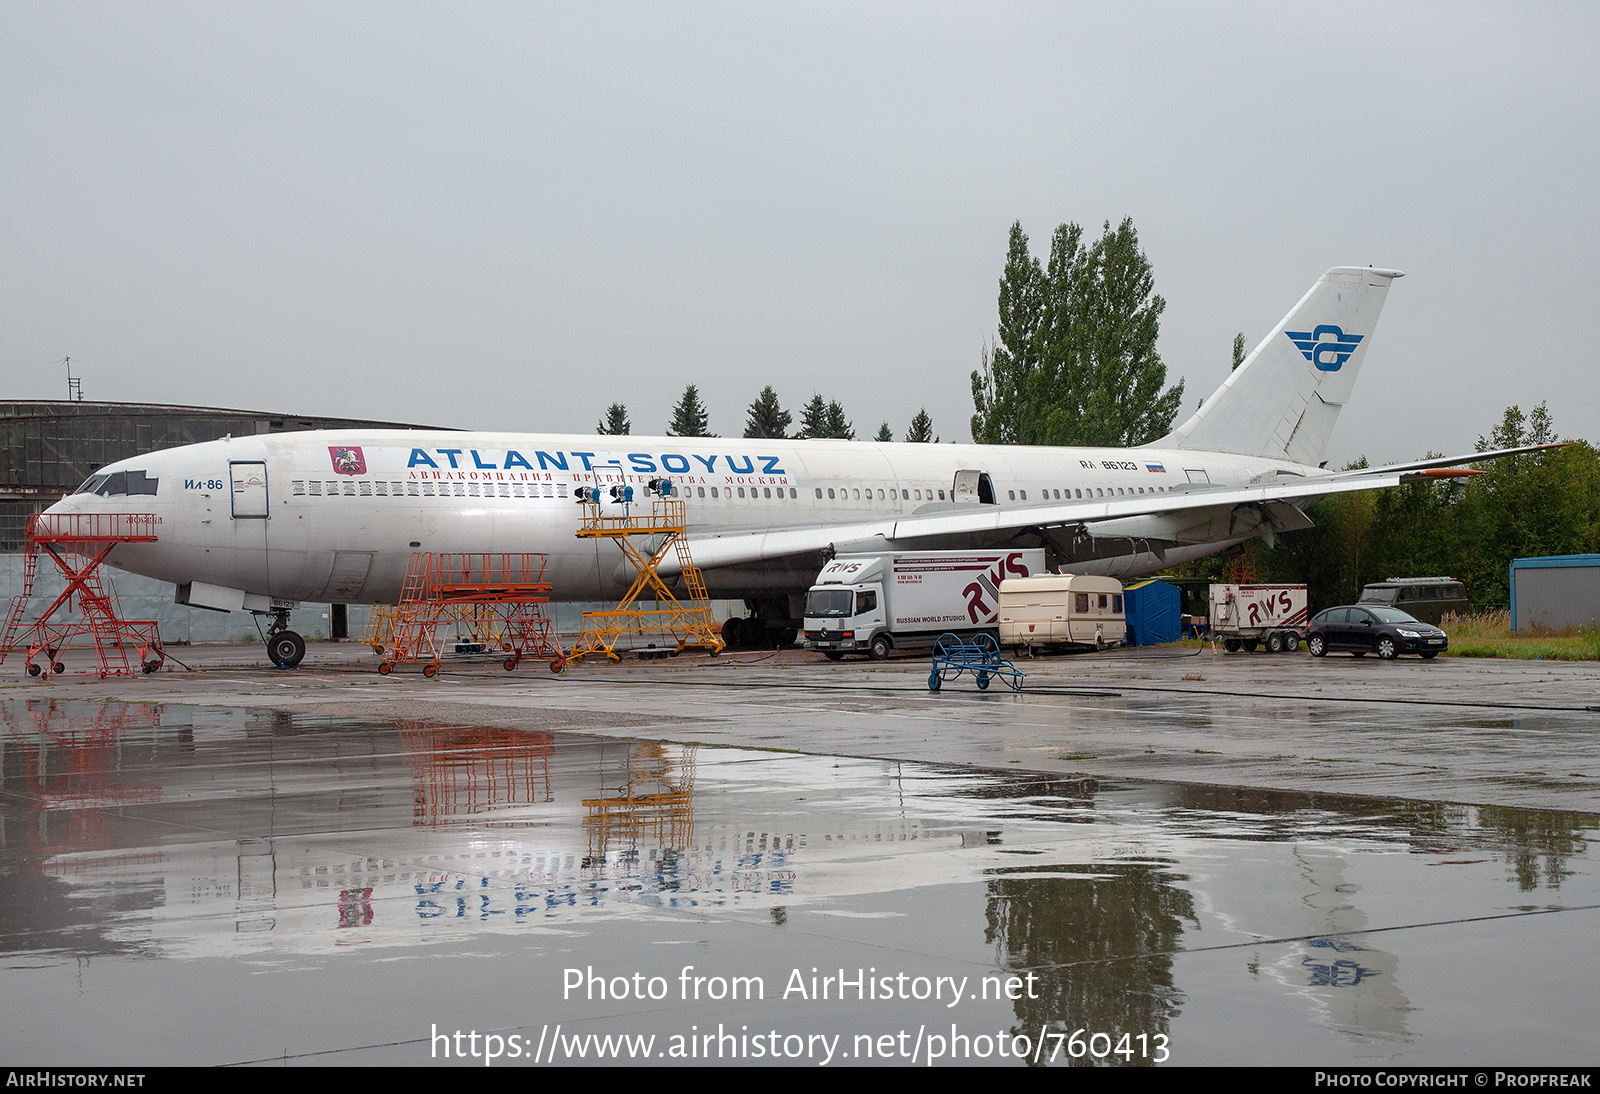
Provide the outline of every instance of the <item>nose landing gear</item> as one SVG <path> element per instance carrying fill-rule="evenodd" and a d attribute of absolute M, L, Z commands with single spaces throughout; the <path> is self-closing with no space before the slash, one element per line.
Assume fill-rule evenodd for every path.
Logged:
<path fill-rule="evenodd" d="M 289 628 L 288 608 L 273 609 L 273 621 L 268 628 L 266 636 L 266 649 L 269 658 L 274 665 L 282 669 L 292 669 L 299 665 L 305 656 L 306 644 L 303 637 Z"/>

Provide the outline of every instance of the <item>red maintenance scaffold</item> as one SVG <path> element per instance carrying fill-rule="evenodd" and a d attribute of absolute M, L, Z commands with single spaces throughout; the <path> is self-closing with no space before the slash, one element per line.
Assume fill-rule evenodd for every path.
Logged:
<path fill-rule="evenodd" d="M 411 556 L 390 640 L 377 671 L 387 676 L 400 663 L 422 663 L 425 677 L 437 675 L 443 654 L 439 630 L 459 623 L 464 614 L 476 617 L 477 634 L 491 634 L 505 656 L 502 667 L 511 672 L 525 656 L 546 660 L 555 673 L 566 664 L 560 645 L 552 639 L 552 624 L 545 612 L 552 586 L 545 580 L 546 555 L 539 553 L 451 553 L 417 552 Z"/>
<path fill-rule="evenodd" d="M 33 676 L 67 673 L 63 657 L 68 649 L 93 645 L 99 667 L 78 674 L 104 677 L 157 671 L 165 659 L 156 621 L 123 619 L 109 575 L 100 572 L 107 555 L 120 543 L 155 541 L 157 517 L 151 513 L 96 514 L 34 514 L 28 521 L 25 540 L 23 589 L 13 597 L 0 644 L 0 663 L 7 653 L 27 649 L 26 671 Z M 66 587 L 32 624 L 23 624 L 41 553 L 48 555 L 62 571 Z M 26 642 L 18 641 L 18 632 L 26 627 Z M 129 651 L 137 651 L 134 661 L 130 662 Z"/>

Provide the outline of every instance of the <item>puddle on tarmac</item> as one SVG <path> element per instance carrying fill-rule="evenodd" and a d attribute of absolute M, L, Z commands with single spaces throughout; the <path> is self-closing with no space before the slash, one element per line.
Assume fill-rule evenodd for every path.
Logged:
<path fill-rule="evenodd" d="M 10 1056 L 23 1063 L 424 1062 L 478 1047 L 467 1031 L 499 1035 L 503 1063 L 556 1043 L 595 1060 L 602 1036 L 654 1037 L 611 1047 L 653 1059 L 740 1062 L 1017 1062 L 1030 1052 L 1078 1063 L 1591 1063 L 1598 887 L 1590 848 L 1595 816 L 1190 786 L 1148 785 L 420 723 L 365 723 L 220 708 L 9 701 L 0 704 L 0 935 Z"/>

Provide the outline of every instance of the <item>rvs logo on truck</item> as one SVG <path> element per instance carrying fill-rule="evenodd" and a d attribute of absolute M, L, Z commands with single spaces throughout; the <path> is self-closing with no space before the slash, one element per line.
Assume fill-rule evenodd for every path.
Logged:
<path fill-rule="evenodd" d="M 970 621 L 974 625 L 995 621 L 998 609 L 998 584 L 1008 576 L 1024 577 L 1030 576 L 1027 566 L 1022 561 L 1021 552 L 1014 552 L 996 561 L 994 565 L 963 589 Z"/>
<path fill-rule="evenodd" d="M 1298 620 L 1292 614 L 1295 610 L 1289 589 L 1280 589 L 1262 593 L 1255 599 L 1250 600 L 1245 606 L 1247 619 L 1244 625 L 1250 627 L 1266 626 L 1286 622 L 1293 624 Z"/>

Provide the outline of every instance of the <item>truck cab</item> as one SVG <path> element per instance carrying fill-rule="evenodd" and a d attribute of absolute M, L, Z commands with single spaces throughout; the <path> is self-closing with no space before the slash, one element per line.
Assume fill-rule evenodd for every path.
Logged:
<path fill-rule="evenodd" d="M 807 645 L 822 652 L 831 660 L 838 660 L 846 654 L 865 651 L 873 660 L 886 657 L 892 644 L 885 632 L 886 619 L 883 577 L 886 567 L 881 555 L 864 559 L 848 557 L 832 560 L 823 568 L 806 597 L 803 626 Z"/>

